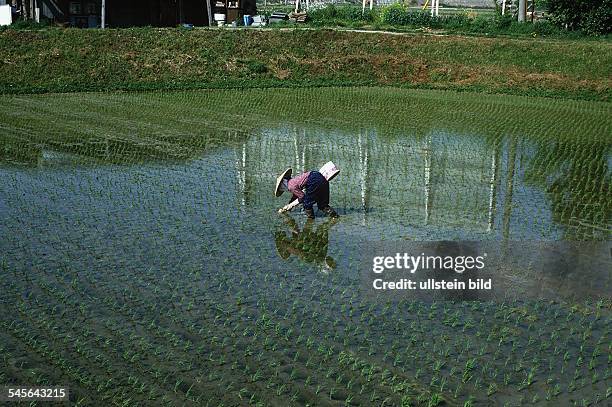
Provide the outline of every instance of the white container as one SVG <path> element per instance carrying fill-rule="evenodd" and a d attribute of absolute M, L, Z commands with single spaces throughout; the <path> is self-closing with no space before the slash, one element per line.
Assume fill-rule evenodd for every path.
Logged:
<path fill-rule="evenodd" d="M 340 171 L 333 162 L 330 161 L 323 165 L 319 171 L 328 181 L 330 181 L 337 176 Z"/>
<path fill-rule="evenodd" d="M 257 16 L 253 16 L 253 21 L 252 26 L 257 27 L 261 27 L 266 25 L 266 23 L 264 17 L 260 15 L 255 15 Z"/>
<path fill-rule="evenodd" d="M 4 5 L 0 6 L 0 26 L 9 25 L 13 24 L 12 23 L 12 19 L 11 6 L 9 5 Z"/>
<path fill-rule="evenodd" d="M 217 21 L 225 21 L 225 14 L 219 13 L 215 13 L 214 16 L 214 20 Z"/>

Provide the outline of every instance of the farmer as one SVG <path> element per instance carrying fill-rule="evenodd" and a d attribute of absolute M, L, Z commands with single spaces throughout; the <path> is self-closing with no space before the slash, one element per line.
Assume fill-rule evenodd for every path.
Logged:
<path fill-rule="evenodd" d="M 278 197 L 285 191 L 291 192 L 292 196 L 289 202 L 290 203 L 297 199 L 303 205 L 306 216 L 310 219 L 314 219 L 313 205 L 316 203 L 318 208 L 330 217 L 334 218 L 338 217 L 337 213 L 329 206 L 329 182 L 319 171 L 307 171 L 295 177 L 291 178 L 292 169 L 288 167 L 277 179 L 275 190 L 275 196 Z"/>

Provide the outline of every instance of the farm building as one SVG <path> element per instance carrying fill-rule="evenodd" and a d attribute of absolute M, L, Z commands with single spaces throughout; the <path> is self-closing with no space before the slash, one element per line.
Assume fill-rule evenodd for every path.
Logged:
<path fill-rule="evenodd" d="M 143 26 L 166 27 L 176 26 L 180 24 L 192 24 L 196 26 L 209 25 L 207 0 L 105 0 L 106 17 L 105 21 L 107 27 L 122 27 Z M 41 15 L 76 27 L 87 28 L 99 27 L 101 23 L 102 5 L 102 0 L 13 0 L 18 6 L 27 8 L 34 4 L 33 8 L 40 8 Z M 228 22 L 239 19 L 245 14 L 254 14 L 256 10 L 256 0 L 210 0 L 211 12 L 217 14 L 225 14 Z"/>

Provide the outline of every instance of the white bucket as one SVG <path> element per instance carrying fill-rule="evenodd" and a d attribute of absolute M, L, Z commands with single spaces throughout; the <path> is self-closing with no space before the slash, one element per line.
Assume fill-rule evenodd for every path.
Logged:
<path fill-rule="evenodd" d="M 11 25 L 12 23 L 12 17 L 11 6 L 9 5 L 1 5 L 0 8 L 0 26 L 7 25 Z"/>

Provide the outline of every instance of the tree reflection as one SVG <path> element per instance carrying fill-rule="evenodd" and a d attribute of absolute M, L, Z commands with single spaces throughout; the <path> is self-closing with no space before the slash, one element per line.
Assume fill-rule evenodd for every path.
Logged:
<path fill-rule="evenodd" d="M 70 157 L 72 162 L 106 164 L 131 164 L 147 162 L 184 162 L 201 156 L 206 152 L 216 147 L 233 144 L 246 138 L 246 134 L 234 131 L 222 131 L 216 134 L 208 134 L 205 138 L 198 134 L 180 136 L 165 134 L 151 134 L 146 137 L 114 134 L 115 135 L 92 135 L 84 133 L 68 133 L 63 135 L 39 133 L 30 134 L 26 137 L 14 137 L 10 135 L 0 135 L 0 163 L 23 166 L 34 167 L 48 164 L 53 165 L 53 158 L 60 156 L 65 158 Z"/>
<path fill-rule="evenodd" d="M 553 220 L 565 226 L 564 238 L 570 240 L 608 239 L 610 235 L 611 206 L 612 202 L 610 196 L 609 143 L 597 140 L 582 141 L 554 141 L 539 149 L 533 159 L 528 163 L 525 175 L 525 182 L 543 187 L 551 201 Z"/>

